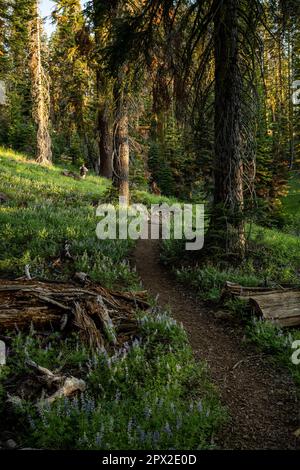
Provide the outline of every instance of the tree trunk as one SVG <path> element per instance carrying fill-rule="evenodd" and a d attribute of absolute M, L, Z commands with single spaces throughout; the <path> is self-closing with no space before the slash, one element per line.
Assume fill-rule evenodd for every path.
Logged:
<path fill-rule="evenodd" d="M 243 218 L 244 201 L 243 196 L 243 170 L 241 124 L 242 118 L 242 79 L 239 67 L 238 6 L 240 0 L 227 0 L 220 5 L 220 1 L 216 1 L 215 30 L 215 160 L 214 175 L 215 183 L 212 224 L 212 228 L 215 233 L 219 232 L 218 245 L 227 252 L 234 253 L 243 256 L 245 249 L 245 234 Z"/>
<path fill-rule="evenodd" d="M 51 139 L 49 132 L 49 92 L 42 64 L 41 47 L 41 20 L 39 16 L 39 11 L 38 0 L 36 0 L 33 9 L 33 19 L 31 23 L 30 33 L 31 39 L 31 57 L 30 66 L 32 79 L 33 114 L 37 127 L 37 138 L 36 161 L 41 164 L 48 164 L 52 162 Z"/>
<path fill-rule="evenodd" d="M 120 90 L 120 84 L 117 83 L 115 90 L 116 114 L 114 132 L 114 185 L 119 189 L 119 196 L 124 198 L 126 204 L 129 204 L 130 199 L 129 182 L 129 158 L 130 154 L 129 149 L 128 122 L 128 109 L 127 100 L 124 92 Z"/>

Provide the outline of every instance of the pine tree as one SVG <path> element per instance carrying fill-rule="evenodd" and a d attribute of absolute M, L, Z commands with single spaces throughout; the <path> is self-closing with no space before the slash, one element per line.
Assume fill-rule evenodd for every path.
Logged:
<path fill-rule="evenodd" d="M 37 128 L 37 140 L 36 159 L 39 164 L 49 164 L 52 160 L 51 139 L 49 131 L 49 85 L 47 80 L 42 62 L 42 31 L 41 20 L 39 14 L 39 1 L 36 0 L 33 6 L 33 17 L 30 23 L 30 50 L 31 54 L 30 65 L 30 69 L 32 80 L 33 115 Z"/>
<path fill-rule="evenodd" d="M 93 14 L 92 14 L 95 33 L 96 76 L 97 104 L 97 117 L 96 124 L 98 136 L 99 156 L 98 171 L 101 176 L 111 179 L 113 175 L 113 155 L 112 128 L 111 117 L 113 106 L 113 87 L 111 78 L 105 69 L 105 59 L 102 52 L 108 47 L 111 40 L 112 30 L 112 20 L 116 17 L 118 4 L 117 1 L 108 2 L 107 0 L 93 0 Z"/>
<path fill-rule="evenodd" d="M 128 130 L 129 132 L 128 103 L 128 97 L 126 91 L 123 87 L 122 74 L 120 79 L 116 81 L 114 93 L 115 101 L 115 115 L 114 138 L 114 182 L 118 189 L 120 197 L 124 198 L 124 202 L 128 205 L 130 200 L 129 179 L 129 158 L 130 154 L 129 145 L 129 137 Z"/>
<path fill-rule="evenodd" d="M 91 45 L 91 40 L 85 22 L 80 0 L 57 0 L 55 9 L 53 13 L 53 19 L 56 25 L 56 29 L 51 38 L 50 42 L 51 58 L 50 62 L 51 86 L 51 96 L 53 115 L 53 125 L 60 140 L 56 152 L 66 153 L 65 149 L 68 149 L 67 153 L 71 154 L 73 163 L 81 162 L 92 158 L 91 146 L 93 125 L 91 107 L 94 79 L 92 70 L 88 64 L 89 53 Z"/>

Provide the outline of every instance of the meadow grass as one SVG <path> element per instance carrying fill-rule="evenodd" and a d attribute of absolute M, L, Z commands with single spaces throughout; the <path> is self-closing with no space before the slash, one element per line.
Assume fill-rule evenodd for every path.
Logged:
<path fill-rule="evenodd" d="M 59 368 L 85 380 L 88 388 L 80 396 L 58 400 L 51 406 L 36 407 L 34 399 L 23 399 L 16 402 L 9 419 L 19 424 L 19 434 L 22 445 L 45 449 L 82 449 L 86 450 L 141 449 L 149 450 L 172 449 L 210 449 L 214 447 L 214 437 L 216 430 L 226 421 L 226 412 L 220 405 L 217 392 L 209 382 L 205 366 L 195 362 L 185 331 L 165 314 L 139 315 L 139 337 L 131 344 L 127 344 L 113 355 L 109 355 L 104 351 L 91 351 L 82 344 L 78 337 L 73 336 L 63 343 L 57 335 L 47 338 L 32 334 L 26 335 L 19 334 L 12 340 L 13 355 L 8 359 L 3 382 L 17 383 L 30 372 L 26 367 L 25 359 L 29 357 L 44 367 Z M 0 387 L 0 411 L 1 407 L 1 391 Z"/>
<path fill-rule="evenodd" d="M 87 272 L 92 280 L 97 281 L 108 287 L 136 286 L 138 281 L 126 262 L 126 256 L 132 247 L 132 242 L 125 240 L 99 240 L 96 236 L 97 217 L 96 208 L 102 201 L 109 186 L 108 181 L 92 174 L 85 180 L 75 180 L 61 174 L 64 167 L 43 167 L 11 151 L 0 149 L 0 191 L 8 197 L 8 201 L 0 206 L 0 276 L 19 276 L 23 274 L 26 265 L 30 266 L 31 275 L 43 278 L 67 279 L 77 271 Z M 70 244 L 70 251 L 74 259 L 74 263 L 66 263 L 59 269 L 53 267 L 53 261 L 58 258 L 66 241 Z"/>
<path fill-rule="evenodd" d="M 24 446 L 42 449 L 90 449 L 94 450 L 133 449 L 209 449 L 214 447 L 214 436 L 226 419 L 226 414 L 220 403 L 217 391 L 210 385 L 204 364 L 195 361 L 184 330 L 166 314 L 154 309 L 146 314 L 136 313 L 139 326 L 135 341 L 112 353 L 89 350 L 75 335 L 63 340 L 59 334 L 41 335 L 34 332 L 13 334 L 7 364 L 0 369 L 0 431 L 12 426 L 17 434 L 16 440 Z M 107 202 L 109 186 L 108 182 L 92 174 L 85 180 L 78 181 L 61 175 L 62 166 L 41 167 L 26 157 L 0 148 L 0 191 L 8 199 L 0 207 L 0 275 L 5 278 L 24 275 L 25 266 L 29 264 L 31 275 L 37 278 L 68 280 L 77 271 L 84 271 L 94 280 L 107 287 L 129 290 L 139 289 L 140 285 L 136 273 L 130 268 L 127 257 L 133 246 L 133 241 L 98 240 L 95 232 L 97 223 L 96 208 L 99 202 Z M 26 364 L 28 358 L 51 370 L 58 370 L 86 380 L 87 390 L 79 397 L 59 400 L 50 407 L 36 408 L 39 393 L 24 397 L 7 407 L 7 386 L 11 394 L 19 395 L 18 386 L 30 372 Z M 56 261 L 67 239 L 73 260 L 62 260 L 62 266 L 56 267 Z M 135 195 L 138 202 L 157 203 L 165 200 L 144 193 Z"/>

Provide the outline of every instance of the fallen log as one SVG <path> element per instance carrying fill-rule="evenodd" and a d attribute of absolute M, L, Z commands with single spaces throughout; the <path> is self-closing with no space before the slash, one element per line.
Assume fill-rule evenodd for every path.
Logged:
<path fill-rule="evenodd" d="M 55 330 L 66 331 L 73 330 L 78 331 L 84 342 L 93 348 L 100 348 L 117 345 L 137 334 L 138 327 L 135 312 L 137 308 L 144 310 L 149 309 L 149 304 L 146 299 L 147 293 L 114 292 L 98 285 L 90 283 L 84 288 L 75 284 L 71 284 L 52 282 L 26 281 L 22 280 L 10 281 L 0 280 L 0 335 L 10 330 L 30 328 L 32 324 L 35 331 L 51 328 Z"/>
<path fill-rule="evenodd" d="M 282 327 L 292 327 L 300 325 L 300 291 L 289 291 L 287 292 L 267 292 L 258 296 L 253 296 L 249 297 L 249 303 L 252 307 L 254 311 L 267 320 Z"/>
<path fill-rule="evenodd" d="M 259 295 L 264 294 L 267 292 L 281 293 L 281 292 L 289 290 L 296 290 L 294 289 L 277 288 L 261 287 L 249 287 L 241 286 L 240 284 L 234 283 L 227 281 L 224 286 L 221 295 L 223 299 L 227 297 L 234 297 L 238 296 L 243 297 L 249 297 L 252 295 Z"/>
<path fill-rule="evenodd" d="M 226 283 L 223 289 L 221 298 L 224 301 L 230 298 L 246 299 L 253 313 L 281 327 L 294 327 L 300 325 L 300 292 L 299 288 L 279 288 L 251 287 L 244 287 L 238 284 L 227 282 Z"/>

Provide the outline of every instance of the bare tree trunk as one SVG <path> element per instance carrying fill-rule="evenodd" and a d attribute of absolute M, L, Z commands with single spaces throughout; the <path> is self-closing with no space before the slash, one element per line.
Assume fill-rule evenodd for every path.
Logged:
<path fill-rule="evenodd" d="M 36 0 L 34 6 L 33 13 L 34 17 L 30 24 L 31 56 L 30 67 L 32 79 L 33 114 L 37 127 L 37 138 L 36 161 L 42 164 L 48 164 L 52 162 L 51 139 L 49 132 L 49 92 L 48 85 L 42 65 L 41 46 L 41 20 L 39 14 L 39 1 Z"/>
<path fill-rule="evenodd" d="M 243 170 L 241 129 L 242 113 L 242 79 L 239 67 L 238 9 L 240 0 L 227 0 L 220 5 L 219 1 L 216 1 L 217 12 L 215 16 L 215 160 L 214 175 L 215 179 L 214 206 L 212 221 L 213 228 L 222 233 L 218 240 L 218 245 L 227 252 L 235 253 L 243 257 L 245 250 L 245 234 L 243 218 L 244 199 L 243 194 Z"/>
<path fill-rule="evenodd" d="M 114 183 L 119 191 L 119 196 L 124 198 L 127 205 L 130 201 L 129 178 L 129 158 L 130 154 L 129 149 L 128 122 L 128 110 L 127 99 L 124 92 L 120 90 L 120 84 L 117 82 L 115 90 L 116 112 L 114 131 Z"/>

